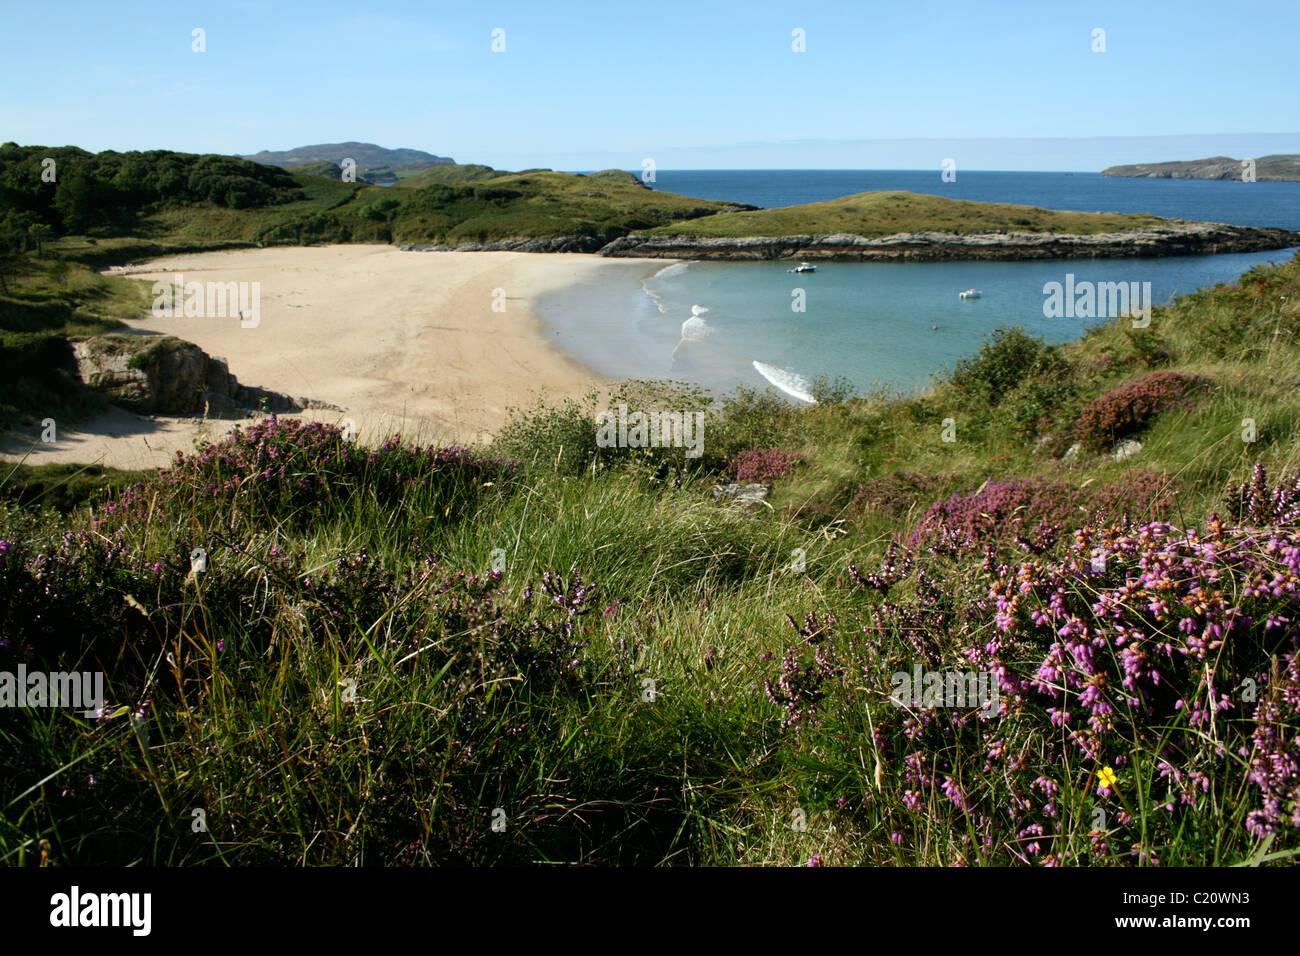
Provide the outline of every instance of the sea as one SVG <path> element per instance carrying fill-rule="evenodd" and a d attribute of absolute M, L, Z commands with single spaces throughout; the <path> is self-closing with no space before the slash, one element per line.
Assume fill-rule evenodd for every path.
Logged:
<path fill-rule="evenodd" d="M 1022 262 L 818 263 L 815 274 L 791 274 L 791 262 L 615 261 L 595 279 L 544 295 L 536 305 L 547 336 L 555 346 L 605 376 L 683 381 L 722 395 L 740 386 L 773 387 L 793 401 L 808 401 L 817 378 L 848 380 L 860 394 L 876 387 L 907 394 L 924 388 L 962 357 L 974 353 L 997 326 L 1019 326 L 1053 344 L 1070 340 L 1106 318 L 1045 315 L 1045 284 L 1137 282 L 1157 305 L 1204 287 L 1233 282 L 1257 264 L 1288 261 L 1297 249 L 1258 253 L 1121 259 L 1078 259 Z M 1300 230 L 1300 183 L 1105 178 L 1096 173 L 959 171 L 955 182 L 943 182 L 938 171 L 658 170 L 652 189 L 771 208 L 828 200 L 870 190 L 905 190 L 976 201 L 1015 203 L 1062 210 L 1146 213 L 1175 218 Z M 958 298 L 967 288 L 979 290 L 979 298 Z"/>

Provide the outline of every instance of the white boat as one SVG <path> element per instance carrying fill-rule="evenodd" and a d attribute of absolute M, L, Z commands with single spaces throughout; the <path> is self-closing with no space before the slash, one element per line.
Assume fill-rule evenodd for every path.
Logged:
<path fill-rule="evenodd" d="M 959 298 L 964 299 L 976 299 L 981 297 L 980 291 L 975 289 L 969 289 L 959 293 Z"/>
<path fill-rule="evenodd" d="M 816 266 L 802 261 L 798 267 L 787 271 L 791 273 L 812 273 L 816 271 Z"/>

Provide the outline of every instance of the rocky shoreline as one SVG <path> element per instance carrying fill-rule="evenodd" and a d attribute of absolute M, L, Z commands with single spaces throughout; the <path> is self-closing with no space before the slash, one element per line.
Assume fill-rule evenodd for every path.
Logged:
<path fill-rule="evenodd" d="M 610 241 L 588 236 L 567 236 L 542 239 L 525 237 L 460 244 L 405 244 L 403 251 L 464 251 L 585 252 L 610 257 L 739 260 L 798 259 L 828 261 L 910 260 L 915 261 L 973 260 L 1011 260 L 1180 256 L 1264 251 L 1300 246 L 1300 231 L 1191 222 L 1127 232 L 1086 235 L 1047 233 L 990 232 L 965 235 L 932 232 L 904 233 L 874 239 L 851 234 L 768 237 L 700 237 L 676 235 L 631 234 Z"/>
<path fill-rule="evenodd" d="M 1070 258 L 1148 257 L 1265 251 L 1300 245 L 1300 233 L 1277 229 L 1250 228 L 1215 224 L 1192 224 L 1186 227 L 1146 229 L 1131 232 L 1082 235 L 1047 233 L 985 233 L 965 235 L 926 232 L 901 234 L 872 239 L 854 235 L 724 238 L 668 237 L 624 237 L 601 250 L 602 256 L 735 259 L 880 260 L 940 261 L 945 260 L 1020 260 Z"/>

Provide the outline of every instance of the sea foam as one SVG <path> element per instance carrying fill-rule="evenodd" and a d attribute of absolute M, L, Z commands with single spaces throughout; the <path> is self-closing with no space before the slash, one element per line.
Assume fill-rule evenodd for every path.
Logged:
<path fill-rule="evenodd" d="M 667 278 L 682 274 L 687 270 L 691 263 L 687 262 L 678 262 L 666 266 L 658 270 L 650 279 L 652 281 L 655 279 Z"/>
<path fill-rule="evenodd" d="M 698 315 L 694 315 L 683 322 L 681 329 L 681 341 L 696 340 L 701 339 L 712 332 L 712 328 L 706 321 Z"/>
<path fill-rule="evenodd" d="M 790 370 L 776 367 L 754 360 L 752 364 L 757 371 L 769 382 L 781 391 L 793 397 L 809 403 L 816 404 L 816 400 L 811 393 L 812 385 L 806 378 Z"/>

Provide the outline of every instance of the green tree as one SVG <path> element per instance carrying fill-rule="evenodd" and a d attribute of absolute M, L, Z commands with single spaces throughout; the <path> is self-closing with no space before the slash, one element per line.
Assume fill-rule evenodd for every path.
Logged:
<path fill-rule="evenodd" d="M 8 296 L 9 291 L 9 279 L 15 278 L 21 274 L 25 260 L 23 254 L 26 238 L 15 226 L 11 217 L 0 220 L 0 292 Z"/>
<path fill-rule="evenodd" d="M 28 227 L 28 232 L 33 238 L 36 244 L 37 254 L 37 258 L 43 258 L 43 243 L 50 235 L 52 231 L 50 227 L 43 223 L 35 223 Z"/>
<path fill-rule="evenodd" d="M 59 256 L 46 270 L 46 274 L 50 280 L 65 288 L 66 290 L 71 268 L 71 264 L 65 259 Z"/>
<path fill-rule="evenodd" d="M 96 212 L 96 192 L 94 179 L 81 169 L 74 169 L 65 176 L 60 177 L 54 201 L 54 207 L 62 222 L 64 233 L 82 233 L 93 223 Z"/>

